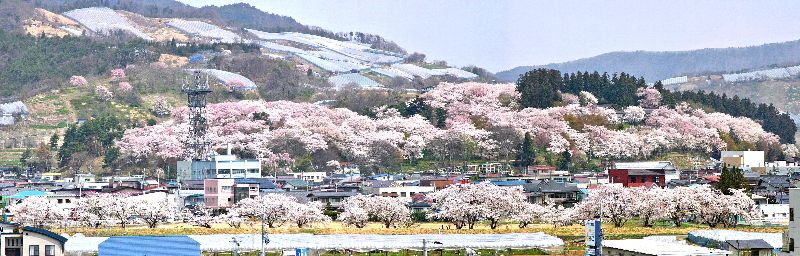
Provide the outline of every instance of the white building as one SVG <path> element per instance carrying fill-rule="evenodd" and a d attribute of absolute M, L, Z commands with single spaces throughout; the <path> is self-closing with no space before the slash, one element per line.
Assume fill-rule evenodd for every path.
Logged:
<path fill-rule="evenodd" d="M 800 246 L 798 246 L 797 242 L 800 241 L 800 219 L 796 214 L 800 208 L 800 188 L 790 188 L 789 191 L 790 202 L 789 215 L 789 225 L 788 230 L 784 234 L 782 250 L 788 254 L 784 255 L 796 255 L 800 254 Z"/>
<path fill-rule="evenodd" d="M 729 166 L 734 166 L 740 168 L 744 170 L 753 170 L 753 168 L 758 168 L 763 169 L 765 166 L 765 155 L 764 151 L 722 151 L 720 156 L 723 163 Z"/>
<path fill-rule="evenodd" d="M 431 193 L 435 191 L 435 187 L 431 186 L 397 186 L 395 187 L 384 187 L 378 189 L 378 195 L 388 197 L 396 197 L 407 201 L 411 201 L 412 197 L 413 196 L 418 193 Z"/>
<path fill-rule="evenodd" d="M 294 178 L 312 182 L 321 182 L 327 177 L 327 173 L 325 172 L 291 172 L 286 174 L 294 177 Z"/>
<path fill-rule="evenodd" d="M 178 180 L 197 180 L 227 178 L 261 178 L 261 161 L 256 159 L 237 159 L 235 155 L 227 154 L 229 155 L 214 155 L 210 160 L 190 161 L 177 161 Z"/>

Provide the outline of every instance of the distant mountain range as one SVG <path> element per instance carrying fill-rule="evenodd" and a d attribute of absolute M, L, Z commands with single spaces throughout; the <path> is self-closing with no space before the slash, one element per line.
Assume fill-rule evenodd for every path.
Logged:
<path fill-rule="evenodd" d="M 731 72 L 800 63 L 800 40 L 746 47 L 712 48 L 684 51 L 664 51 L 660 52 L 648 51 L 622 52 L 611 52 L 592 57 L 566 62 L 535 66 L 522 66 L 496 73 L 496 78 L 505 81 L 515 81 L 522 73 L 538 68 L 547 68 L 559 70 L 563 72 L 594 71 L 614 73 L 615 72 L 624 72 L 638 76 L 642 76 L 648 81 L 660 80 L 676 76 L 708 73 Z"/>

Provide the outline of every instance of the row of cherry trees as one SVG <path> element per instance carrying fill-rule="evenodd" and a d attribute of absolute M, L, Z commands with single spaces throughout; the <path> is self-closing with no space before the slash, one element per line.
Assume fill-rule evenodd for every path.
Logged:
<path fill-rule="evenodd" d="M 40 226 L 84 226 L 97 228 L 112 225 L 118 225 L 124 228 L 131 224 L 145 224 L 149 227 L 153 228 L 160 224 L 176 218 L 176 208 L 174 202 L 164 197 L 154 197 L 150 196 L 140 197 L 130 197 L 123 195 L 100 194 L 74 200 L 74 207 L 68 208 L 63 204 L 58 204 L 53 200 L 42 197 L 27 197 L 9 208 L 14 217 L 14 221 L 25 225 Z"/>
<path fill-rule="evenodd" d="M 443 128 L 438 128 L 419 114 L 404 116 L 394 108 L 377 108 L 375 117 L 363 116 L 347 109 L 325 107 L 312 104 L 283 101 L 244 101 L 213 104 L 208 107 L 209 136 L 214 148 L 221 149 L 230 144 L 239 152 L 262 159 L 270 166 L 289 165 L 298 159 L 311 156 L 322 157 L 322 163 L 332 160 L 344 160 L 366 165 L 380 165 L 400 159 L 415 160 L 429 154 L 440 159 L 452 157 L 454 148 L 458 148 L 459 154 L 471 154 L 482 159 L 497 159 L 514 154 L 523 135 L 530 134 L 537 147 L 556 154 L 569 153 L 572 158 L 639 159 L 674 150 L 706 152 L 724 149 L 729 145 L 721 138 L 721 134 L 735 135 L 736 140 L 764 148 L 779 144 L 778 137 L 763 130 L 760 124 L 750 119 L 719 113 L 710 113 L 681 104 L 674 109 L 658 106 L 659 92 L 653 89 L 640 89 L 641 106 L 630 106 L 622 110 L 622 116 L 618 115 L 616 110 L 596 105 L 597 99 L 586 91 L 578 95 L 562 94 L 563 104 L 546 109 L 520 108 L 517 102 L 519 95 L 513 84 L 443 83 L 420 98 L 430 107 L 446 110 L 446 120 Z M 182 142 L 188 136 L 187 109 L 183 107 L 172 110 L 173 120 L 160 124 L 128 130 L 116 144 L 123 156 L 136 160 L 161 159 L 179 159 L 184 151 Z M 784 152 L 795 154 L 797 150 L 790 145 L 783 145 Z"/>
<path fill-rule="evenodd" d="M 657 221 L 671 221 L 678 227 L 682 222 L 691 221 L 715 227 L 719 225 L 735 225 L 738 218 L 751 218 L 754 202 L 741 190 L 732 190 L 729 196 L 709 186 L 679 187 L 672 189 L 646 188 L 626 188 L 615 186 L 606 186 L 592 189 L 587 198 L 571 208 L 565 208 L 548 201 L 543 204 L 529 203 L 523 191 L 517 187 L 501 187 L 487 183 L 453 185 L 445 189 L 426 195 L 433 208 L 428 214 L 431 219 L 451 222 L 457 229 L 466 228 L 473 229 L 478 222 L 486 222 L 493 229 L 503 222 L 514 221 L 522 228 L 534 223 L 548 223 L 556 226 L 573 224 L 578 221 L 601 217 L 618 227 L 633 219 L 639 219 L 643 226 L 650 227 Z M 78 199 L 72 211 L 43 197 L 28 197 L 10 208 L 16 222 L 36 226 L 58 226 L 79 225 L 97 228 L 112 225 L 126 226 L 135 223 L 141 223 L 153 228 L 162 223 L 187 219 L 194 225 L 210 228 L 214 224 L 223 222 L 237 229 L 244 224 L 253 225 L 262 219 L 271 228 L 290 223 L 301 228 L 313 224 L 324 224 L 331 221 L 330 217 L 324 214 L 324 206 L 318 202 L 300 203 L 293 197 L 281 194 L 268 194 L 252 198 L 243 199 L 224 213 L 215 214 L 209 209 L 199 209 L 194 212 L 176 213 L 174 202 L 163 197 L 129 197 L 113 195 L 98 195 Z M 337 219 L 347 225 L 363 228 L 371 221 L 379 222 L 386 228 L 411 226 L 413 222 L 407 203 L 397 198 L 359 195 L 346 199 L 342 204 L 342 212 Z"/>

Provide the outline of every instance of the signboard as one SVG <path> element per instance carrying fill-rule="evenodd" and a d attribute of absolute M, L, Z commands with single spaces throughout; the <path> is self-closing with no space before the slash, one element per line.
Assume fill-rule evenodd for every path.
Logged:
<path fill-rule="evenodd" d="M 585 222 L 585 241 L 586 247 L 585 256 L 601 256 L 602 238 L 602 229 L 600 220 L 590 220 Z"/>
<path fill-rule="evenodd" d="M 295 252 L 295 256 L 307 256 L 308 252 L 308 248 L 296 248 Z"/>

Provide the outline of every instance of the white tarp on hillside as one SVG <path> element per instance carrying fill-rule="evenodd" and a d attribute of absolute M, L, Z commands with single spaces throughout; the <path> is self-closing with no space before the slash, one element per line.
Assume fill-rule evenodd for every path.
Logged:
<path fill-rule="evenodd" d="M 564 246 L 563 241 L 556 237 L 542 233 L 516 233 L 514 234 L 455 234 L 397 235 L 324 235 L 302 234 L 275 234 L 269 235 L 270 243 L 266 246 L 266 250 L 274 251 L 289 250 L 296 248 L 304 248 L 325 250 L 340 249 L 347 249 L 359 251 L 379 250 L 394 251 L 405 249 L 421 250 L 423 238 L 428 241 L 427 245 L 428 249 L 459 249 L 467 247 L 475 249 L 534 248 L 551 249 Z M 234 247 L 233 239 L 239 242 L 239 249 L 244 251 L 260 249 L 260 234 L 243 234 L 241 235 L 190 235 L 191 238 L 199 242 L 202 251 L 232 251 Z M 104 237 L 89 237 L 75 236 L 68 238 L 65 248 L 68 253 L 89 252 L 97 252 L 99 244 L 108 239 Z M 442 243 L 436 245 L 434 241 Z"/>

